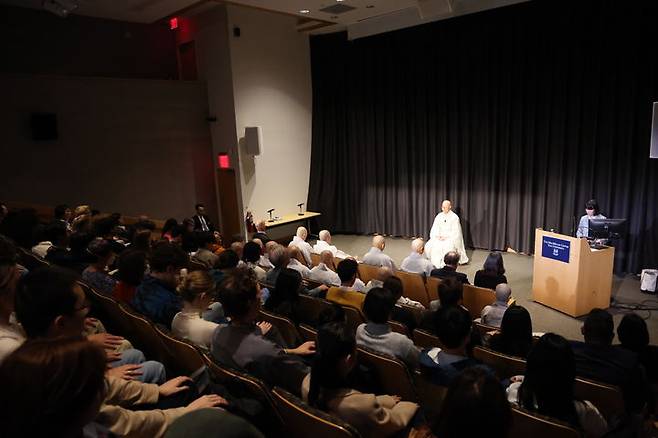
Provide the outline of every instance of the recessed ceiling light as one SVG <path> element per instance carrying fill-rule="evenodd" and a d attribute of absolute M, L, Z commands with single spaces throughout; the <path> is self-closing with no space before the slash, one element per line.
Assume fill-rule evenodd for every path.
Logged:
<path fill-rule="evenodd" d="M 310 12 L 311 11 L 307 9 L 306 9 L 299 10 L 299 13 L 302 14 L 309 14 Z"/>

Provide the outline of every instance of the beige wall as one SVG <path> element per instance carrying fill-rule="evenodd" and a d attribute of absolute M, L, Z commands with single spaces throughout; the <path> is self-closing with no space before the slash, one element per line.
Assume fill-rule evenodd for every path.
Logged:
<path fill-rule="evenodd" d="M 256 218 L 265 217 L 268 208 L 276 208 L 275 214 L 280 215 L 296 212 L 296 204 L 307 200 L 310 167 L 312 94 L 311 84 L 309 37 L 295 30 L 296 18 L 243 7 L 228 5 L 227 10 L 236 123 L 238 139 L 243 138 L 245 126 L 261 126 L 263 142 L 260 155 L 255 157 L 245 155 L 242 143 L 240 147 L 240 170 L 243 206 L 250 209 Z M 241 29 L 241 37 L 234 37 L 232 31 L 235 26 Z"/>
<path fill-rule="evenodd" d="M 214 208 L 213 161 L 206 118 L 208 109 L 205 86 L 202 82 L 38 76 L 26 75 L 0 75 L 3 92 L 3 103 L 0 107 L 1 156 L 0 165 L 0 199 L 28 202 L 47 205 L 89 203 L 102 211 L 118 211 L 128 215 L 146 213 L 155 218 L 176 217 L 180 219 L 193 214 L 194 203 L 199 200 Z M 36 142 L 31 139 L 28 127 L 30 112 L 56 112 L 58 120 L 59 140 L 52 142 Z"/>

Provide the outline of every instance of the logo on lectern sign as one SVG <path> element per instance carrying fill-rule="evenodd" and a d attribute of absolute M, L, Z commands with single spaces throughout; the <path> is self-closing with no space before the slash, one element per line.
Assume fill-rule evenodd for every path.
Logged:
<path fill-rule="evenodd" d="M 566 263 L 569 263 L 570 249 L 570 241 L 552 237 L 547 236 L 543 236 L 542 243 L 542 257 L 548 258 Z"/>

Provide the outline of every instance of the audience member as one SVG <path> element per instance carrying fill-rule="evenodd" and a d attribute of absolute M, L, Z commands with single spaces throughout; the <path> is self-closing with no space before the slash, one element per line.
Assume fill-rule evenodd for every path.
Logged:
<path fill-rule="evenodd" d="M 312 262 L 311 257 L 312 248 L 310 244 L 306 240 L 308 236 L 308 232 L 305 227 L 298 227 L 295 235 L 292 240 L 289 244 L 289 246 L 296 246 L 301 252 L 305 261 L 305 265 L 308 267 L 312 266 Z"/>
<path fill-rule="evenodd" d="M 18 260 L 18 255 L 17 250 L 13 243 L 9 239 L 4 236 L 0 235 L 0 363 L 12 352 L 20 346 L 25 341 L 26 337 L 21 325 L 17 324 L 13 317 L 16 287 L 23 270 L 21 266 L 17 264 Z"/>
<path fill-rule="evenodd" d="M 653 345 L 649 345 L 649 333 L 645 320 L 635 313 L 629 313 L 624 316 L 617 329 L 617 334 L 622 347 L 626 349 L 634 352 L 638 355 L 640 363 L 644 366 L 649 381 L 654 385 L 658 384 L 658 347 Z"/>
<path fill-rule="evenodd" d="M 212 340 L 213 333 L 219 324 L 202 319 L 202 314 L 208 308 L 212 301 L 216 292 L 215 283 L 210 274 L 206 271 L 192 271 L 183 280 L 177 289 L 183 301 L 183 309 L 174 316 L 171 326 L 172 333 L 178 336 L 204 348 L 209 350 Z"/>
<path fill-rule="evenodd" d="M 103 349 L 79 336 L 54 339 L 44 339 L 27 342 L 7 357 L 0 367 L 0 405 L 4 406 L 0 412 L 0 423 L 3 436 L 12 437 L 26 436 L 71 437 L 83 437 L 83 428 L 96 418 L 107 392 L 104 373 L 106 360 Z"/>
<path fill-rule="evenodd" d="M 288 268 L 286 268 L 281 271 L 271 292 L 268 298 L 265 302 L 264 307 L 267 310 L 286 317 L 290 319 L 295 323 L 306 322 L 302 313 L 299 309 L 299 295 L 303 288 L 302 282 L 302 278 L 298 271 Z"/>
<path fill-rule="evenodd" d="M 44 258 L 50 263 L 69 268 L 72 268 L 72 258 L 68 246 L 68 240 L 69 236 L 65 225 L 60 222 L 54 222 L 49 224 L 45 232 L 46 239 L 52 244 L 48 249 Z M 42 248 L 43 241 L 38 245 Z"/>
<path fill-rule="evenodd" d="M 483 324 L 495 327 L 500 327 L 503 316 L 508 309 L 508 302 L 511 296 L 511 289 L 507 283 L 499 283 L 495 289 L 495 294 L 496 300 L 492 305 L 488 305 L 484 307 L 481 313 L 481 322 Z"/>
<path fill-rule="evenodd" d="M 168 218 L 165 222 L 163 226 L 161 234 L 161 238 L 166 240 L 171 243 L 174 239 L 172 232 L 179 226 L 178 221 L 174 218 Z"/>
<path fill-rule="evenodd" d="M 140 230 L 135 233 L 132 240 L 131 249 L 140 250 L 150 254 L 151 251 L 152 231 L 146 229 L 144 230 Z"/>
<path fill-rule="evenodd" d="M 7 216 L 9 212 L 7 205 L 1 202 L 0 203 L 0 225 L 2 225 L 2 223 Z"/>
<path fill-rule="evenodd" d="M 505 271 L 502 254 L 498 252 L 491 252 L 485 261 L 482 270 L 478 270 L 475 275 L 474 281 L 474 285 L 480 287 L 487 288 L 495 290 L 497 285 L 503 283 L 507 283 L 507 277 L 504 275 Z"/>
<path fill-rule="evenodd" d="M 77 282 L 77 275 L 72 271 L 57 267 L 44 267 L 28 273 L 21 279 L 16 292 L 15 307 L 16 317 L 30 340 L 44 337 L 53 338 L 60 336 L 79 336 L 84 332 L 88 321 L 89 304 L 81 287 Z M 140 350 L 129 349 L 118 353 L 115 348 L 123 342 L 123 338 L 105 333 L 87 336 L 87 338 L 106 349 L 108 361 L 116 372 L 129 378 L 135 378 L 147 382 L 162 382 L 165 378 L 165 372 L 162 364 L 152 361 L 146 361 Z M 126 369 L 123 365 L 140 365 Z"/>
<path fill-rule="evenodd" d="M 528 354 L 533 343 L 532 324 L 529 312 L 522 306 L 515 305 L 510 307 L 504 314 L 500 327 L 500 331 L 492 335 L 489 341 L 489 347 L 494 350 L 504 354 L 525 358 Z"/>
<path fill-rule="evenodd" d="M 241 259 L 242 260 L 244 245 L 245 243 L 242 241 L 235 241 L 231 243 L 230 248 L 232 250 L 238 255 L 239 261 L 238 266 L 242 265 Z"/>
<path fill-rule="evenodd" d="M 212 246 L 215 240 L 214 235 L 208 231 L 202 231 L 196 233 L 198 249 L 192 258 L 196 261 L 204 265 L 209 269 L 215 266 L 218 260 L 218 256 L 211 249 Z"/>
<path fill-rule="evenodd" d="M 493 376 L 481 368 L 467 368 L 453 380 L 448 388 L 439 417 L 434 428 L 435 435 L 442 438 L 482 437 L 495 438 L 504 438 L 508 436 L 512 421 L 512 416 L 510 405 L 498 380 Z"/>
<path fill-rule="evenodd" d="M 436 311 L 440 308 L 455 306 L 461 306 L 463 301 L 463 284 L 454 278 L 450 277 L 439 282 L 437 289 L 438 300 L 434 300 L 430 302 L 430 310 L 423 312 L 420 324 L 420 328 L 430 332 L 434 332 Z"/>
<path fill-rule="evenodd" d="M 0 224 L 0 233 L 11 239 L 19 247 L 29 250 L 35 243 L 35 232 L 39 224 L 39 220 L 35 209 L 31 208 L 26 208 L 16 211 L 12 211 L 8 213 Z"/>
<path fill-rule="evenodd" d="M 424 252 L 425 244 L 423 238 L 417 238 L 412 241 L 411 246 L 412 252 L 402 262 L 400 270 L 407 272 L 421 274 L 426 276 L 430 276 L 435 267 L 431 262 L 431 261 L 424 256 Z"/>
<path fill-rule="evenodd" d="M 95 262 L 96 258 L 91 254 L 89 253 L 88 248 L 89 244 L 95 239 L 91 232 L 81 231 L 74 231 L 70 236 L 68 241 L 70 251 L 68 253 L 68 265 L 67 267 L 81 274 L 88 265 Z"/>
<path fill-rule="evenodd" d="M 257 231 L 256 232 L 252 237 L 252 238 L 256 239 L 256 238 L 261 240 L 261 241 L 265 246 L 271 240 L 268 236 L 266 231 L 267 227 L 265 220 L 261 220 L 257 222 L 255 226 Z"/>
<path fill-rule="evenodd" d="M 379 288 L 383 287 L 384 282 L 393 275 L 393 270 L 388 267 L 380 267 L 377 271 L 376 276 L 367 283 L 365 287 L 365 293 L 368 293 L 371 289 L 379 287 Z"/>
<path fill-rule="evenodd" d="M 637 354 L 620 346 L 612 346 L 612 340 L 614 336 L 614 326 L 612 316 L 606 310 L 594 308 L 588 315 L 581 329 L 585 342 L 572 341 L 571 345 L 575 355 L 577 375 L 594 380 L 618 386 L 623 390 L 626 409 L 635 413 L 642 411 L 651 398 L 651 394 L 644 369 L 639 362 Z"/>
<path fill-rule="evenodd" d="M 290 255 L 286 248 L 281 245 L 278 244 L 274 245 L 270 245 L 270 249 L 268 252 L 269 256 L 269 260 L 274 267 L 267 273 L 265 281 L 269 284 L 275 284 L 278 276 L 282 269 L 287 268 L 290 260 Z"/>
<path fill-rule="evenodd" d="M 443 279 L 452 278 L 456 279 L 462 283 L 466 284 L 470 284 L 465 273 L 457 272 L 457 268 L 459 263 L 460 255 L 455 251 L 450 251 L 444 255 L 444 260 L 445 266 L 439 269 L 435 269 L 431 271 L 431 276 Z"/>
<path fill-rule="evenodd" d="M 117 281 L 107 273 L 108 266 L 113 264 L 115 255 L 109 242 L 102 238 L 96 238 L 89 244 L 88 249 L 89 253 L 95 257 L 96 261 L 88 266 L 82 273 L 82 279 L 90 286 L 99 292 L 106 295 L 111 295 L 115 288 Z"/>
<path fill-rule="evenodd" d="M 334 257 L 343 259 L 349 257 L 349 255 L 337 249 L 336 246 L 331 245 L 332 239 L 330 232 L 327 230 L 321 230 L 318 235 L 318 239 L 313 247 L 313 252 L 317 254 L 321 254 L 325 250 L 331 251 Z"/>
<path fill-rule="evenodd" d="M 223 246 L 223 240 L 221 235 L 218 231 L 214 231 L 213 234 L 214 240 L 210 247 L 210 250 L 214 252 L 217 256 L 218 255 L 226 249 Z"/>
<path fill-rule="evenodd" d="M 45 258 L 48 252 L 53 245 L 52 240 L 66 240 L 61 237 L 62 228 L 66 232 L 66 225 L 59 221 L 53 221 L 44 228 L 39 231 L 38 243 L 31 248 L 31 252 L 41 258 Z"/>
<path fill-rule="evenodd" d="M 343 260 L 338 264 L 337 273 L 341 281 L 341 286 L 333 286 L 329 288 L 326 295 L 326 299 L 341 305 L 351 306 L 361 310 L 365 299 L 365 295 L 354 290 L 353 286 L 358 272 L 358 265 L 356 261 L 348 258 Z"/>
<path fill-rule="evenodd" d="M 117 276 L 119 281 L 116 284 L 112 294 L 115 299 L 125 304 L 130 304 L 134 298 L 137 288 L 141 283 L 144 277 L 147 267 L 147 257 L 145 252 L 131 249 L 122 252 L 118 258 L 118 271 Z"/>
<path fill-rule="evenodd" d="M 386 267 L 395 270 L 396 268 L 395 264 L 391 258 L 391 257 L 383 253 L 383 251 L 385 248 L 385 238 L 380 235 L 375 235 L 372 240 L 372 244 L 369 252 L 364 255 L 363 259 L 363 263 L 368 265 Z"/>
<path fill-rule="evenodd" d="M 161 243 L 154 249 L 150 259 L 150 274 L 146 275 L 137 289 L 131 304 L 134 309 L 148 317 L 154 322 L 170 327 L 174 316 L 182 309 L 182 303 L 176 291 L 180 276 L 180 270 L 187 267 L 189 258 L 185 252 L 178 247 L 169 243 Z"/>
<path fill-rule="evenodd" d="M 438 385 L 447 386 L 465 369 L 474 366 L 480 366 L 490 371 L 486 366 L 467 356 L 467 346 L 470 340 L 472 321 L 468 311 L 459 306 L 453 306 L 441 307 L 437 312 L 435 320 L 435 331 L 443 347 L 442 349 L 434 349 L 423 351 L 420 356 L 419 362 L 429 373 L 433 382 Z"/>
<path fill-rule="evenodd" d="M 260 295 L 260 288 L 252 271 L 246 268 L 237 268 L 223 280 L 218 289 L 219 299 L 223 306 L 226 316 L 230 318 L 230 323 L 219 327 L 214 333 L 211 348 L 211 352 L 214 358 L 224 365 L 250 373 L 272 384 L 278 384 L 287 388 L 294 388 L 308 372 L 308 368 L 299 357 L 314 354 L 315 346 L 314 342 L 306 342 L 295 348 L 288 348 L 280 336 L 275 336 L 269 333 L 277 334 L 268 323 L 257 325 L 261 300 Z M 263 330 L 267 330 L 268 337 L 264 336 Z"/>
<path fill-rule="evenodd" d="M 391 320 L 399 322 L 403 324 L 407 327 L 408 333 L 413 333 L 413 331 L 417 325 L 416 319 L 410 310 L 402 306 L 402 304 L 417 307 L 411 303 L 415 303 L 421 306 L 420 304 L 403 296 L 404 291 L 402 281 L 396 276 L 391 276 L 384 281 L 383 288 L 391 292 L 394 302 L 390 318 Z"/>
<path fill-rule="evenodd" d="M 408 337 L 400 333 L 393 332 L 388 324 L 395 303 L 393 295 L 389 290 L 381 288 L 375 288 L 370 290 L 366 296 L 363 306 L 363 310 L 368 322 L 357 326 L 356 335 L 357 344 L 399 359 L 406 363 L 410 369 L 415 369 L 418 364 L 418 358 L 420 351 Z"/>
<path fill-rule="evenodd" d="M 194 437 L 215 438 L 265 438 L 263 434 L 254 426 L 245 420 L 224 410 L 207 408 L 190 412 L 182 416 L 173 422 L 168 428 L 164 438 L 190 438 Z"/>
<path fill-rule="evenodd" d="M 567 340 L 560 336 L 552 333 L 547 333 L 534 345 L 529 354 L 526 363 L 526 371 L 521 381 L 520 376 L 514 377 L 521 382 L 512 383 L 508 389 L 508 400 L 528 410 L 566 422 L 573 427 L 583 431 L 586 438 L 599 438 L 607 433 L 607 423 L 594 405 L 588 401 L 575 399 L 574 386 L 576 374 L 576 367 L 574 354 Z"/>
<path fill-rule="evenodd" d="M 307 278 L 310 274 L 310 269 L 306 266 L 304 258 L 301 252 L 297 246 L 289 246 L 287 249 L 289 256 L 289 262 L 287 268 L 293 269 L 299 272 L 302 277 Z"/>
<path fill-rule="evenodd" d="M 209 218 L 205 213 L 205 207 L 203 203 L 199 203 L 195 205 L 196 214 L 192 218 L 194 224 L 193 231 L 211 232 L 214 231 L 214 225 L 210 222 Z"/>
<path fill-rule="evenodd" d="M 333 255 L 331 251 L 325 250 L 320 255 L 320 263 L 311 269 L 309 275 L 309 279 L 314 281 L 333 286 L 340 286 L 341 283 L 340 278 L 336 272 Z"/>
<path fill-rule="evenodd" d="M 265 270 L 258 264 L 260 260 L 261 254 L 261 247 L 255 242 L 251 241 L 244 244 L 242 260 L 246 263 L 246 266 L 254 272 L 256 276 L 258 281 L 264 281 L 267 274 Z"/>
<path fill-rule="evenodd" d="M 53 215 L 53 221 L 58 221 L 64 224 L 70 232 L 70 223 L 73 217 L 73 213 L 69 206 L 65 204 L 60 204 L 55 207 Z"/>
<path fill-rule="evenodd" d="M 260 249 L 260 258 L 258 262 L 258 266 L 259 266 L 267 271 L 273 268 L 273 266 L 269 259 L 269 258 L 266 252 L 266 247 L 260 239 L 256 238 L 251 241 L 259 245 Z"/>
<path fill-rule="evenodd" d="M 357 364 L 357 352 L 354 334 L 344 324 L 330 323 L 320 328 L 318 335 L 318 350 L 313 362 L 311 373 L 304 378 L 301 390 L 303 399 L 312 406 L 335 415 L 356 428 L 362 437 L 391 437 L 409 427 L 419 408 L 417 404 L 400 400 L 399 396 L 366 394 L 349 387 L 349 376 Z"/>

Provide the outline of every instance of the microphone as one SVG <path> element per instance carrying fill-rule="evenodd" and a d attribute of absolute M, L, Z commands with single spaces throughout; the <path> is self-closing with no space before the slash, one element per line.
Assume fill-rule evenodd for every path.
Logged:
<path fill-rule="evenodd" d="M 267 211 L 268 215 L 269 213 L 269 218 L 268 222 L 274 222 L 274 219 L 272 217 L 272 213 L 275 209 L 273 208 L 268 210 Z"/>
<path fill-rule="evenodd" d="M 296 205 L 298 206 L 300 210 L 298 214 L 299 216 L 303 216 L 304 214 L 302 210 L 302 205 L 303 207 L 304 203 L 300 203 Z"/>

